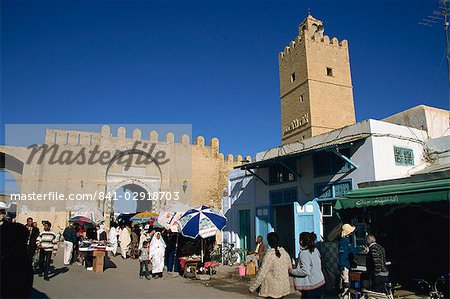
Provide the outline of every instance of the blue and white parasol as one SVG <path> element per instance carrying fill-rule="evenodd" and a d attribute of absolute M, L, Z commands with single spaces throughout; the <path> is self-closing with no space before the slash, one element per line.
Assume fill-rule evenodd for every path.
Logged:
<path fill-rule="evenodd" d="M 207 238 L 215 235 L 217 231 L 221 230 L 225 227 L 227 219 L 219 210 L 205 206 L 200 206 L 199 208 L 191 209 L 186 212 L 178 221 L 178 222 L 182 235 L 187 237 L 194 238 L 198 236 L 203 238 Z"/>

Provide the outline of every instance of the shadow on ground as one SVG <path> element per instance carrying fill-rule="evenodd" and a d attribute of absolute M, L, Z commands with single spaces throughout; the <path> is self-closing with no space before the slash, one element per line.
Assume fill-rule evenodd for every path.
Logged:
<path fill-rule="evenodd" d="M 69 268 L 67 267 L 63 267 L 59 268 L 54 268 L 50 271 L 49 278 L 51 279 L 61 274 L 65 273 L 69 271 Z"/>
<path fill-rule="evenodd" d="M 33 287 L 31 291 L 31 295 L 30 298 L 37 299 L 48 299 L 49 297 L 44 293 L 37 290 Z"/>

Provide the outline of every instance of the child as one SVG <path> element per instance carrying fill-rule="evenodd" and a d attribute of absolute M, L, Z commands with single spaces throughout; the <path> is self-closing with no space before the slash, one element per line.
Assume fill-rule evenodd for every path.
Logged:
<path fill-rule="evenodd" d="M 140 263 L 140 266 L 139 277 L 142 279 L 144 275 L 143 270 L 144 266 L 145 268 L 145 275 L 146 279 L 150 280 L 148 267 L 149 261 L 149 242 L 144 240 L 142 248 L 140 251 L 139 259 Z"/>

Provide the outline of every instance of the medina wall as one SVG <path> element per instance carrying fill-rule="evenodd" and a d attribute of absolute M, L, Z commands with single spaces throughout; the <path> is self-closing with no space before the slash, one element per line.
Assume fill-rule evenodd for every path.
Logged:
<path fill-rule="evenodd" d="M 174 199 L 177 192 L 180 201 L 193 206 L 206 205 L 215 207 L 220 209 L 222 194 L 227 184 L 227 177 L 230 170 L 242 163 L 242 156 L 225 155 L 219 151 L 219 139 L 213 138 L 206 143 L 204 137 L 198 136 L 192 144 L 188 135 L 176 136 L 172 133 L 168 133 L 162 139 L 156 131 L 149 132 L 146 138 L 139 129 L 133 130 L 131 139 L 127 137 L 126 129 L 122 127 L 113 135 L 109 126 L 103 126 L 100 132 L 88 132 L 68 130 L 46 129 L 45 144 L 49 146 L 57 146 L 58 155 L 52 159 L 51 151 L 39 161 L 41 151 L 30 160 L 31 148 L 4 146 L 0 150 L 11 155 L 23 163 L 22 173 L 14 173 L 20 180 L 20 194 L 61 194 L 67 199 L 71 194 L 96 195 L 95 200 L 84 201 L 80 202 L 75 200 L 63 201 L 47 200 L 18 202 L 18 221 L 24 222 L 28 216 L 40 221 L 49 220 L 63 227 L 75 205 L 83 204 L 103 211 L 106 220 L 109 216 L 113 205 L 107 200 L 99 200 L 99 194 L 113 193 L 127 184 L 133 184 L 149 193 L 161 191 L 167 193 Z M 69 152 L 78 153 L 83 149 L 86 154 L 94 150 L 100 153 L 111 153 L 103 156 L 103 163 L 88 163 L 88 161 L 61 165 L 61 160 L 66 161 Z M 164 152 L 169 162 L 159 165 L 152 163 L 145 165 L 139 164 L 138 157 L 143 153 L 148 152 L 149 147 L 153 147 L 153 153 Z M 152 210 L 157 211 L 168 202 L 167 196 L 152 204 Z M 125 164 L 119 164 L 116 155 L 133 156 L 127 168 Z M 60 153 L 66 153 L 62 159 Z"/>

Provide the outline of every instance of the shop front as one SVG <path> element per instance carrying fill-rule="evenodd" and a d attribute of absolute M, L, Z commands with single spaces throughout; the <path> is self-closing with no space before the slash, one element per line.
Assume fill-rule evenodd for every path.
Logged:
<path fill-rule="evenodd" d="M 445 172 L 414 176 L 402 179 L 380 182 L 350 192 L 336 201 L 335 208 L 343 221 L 352 223 L 358 227 L 355 242 L 360 246 L 364 241 L 364 235 L 368 233 L 375 235 L 378 243 L 385 248 L 387 257 L 391 262 L 391 273 L 392 279 L 404 286 L 412 286 L 414 279 L 422 278 L 432 282 L 438 277 L 449 272 L 449 233 L 450 171 Z"/>

